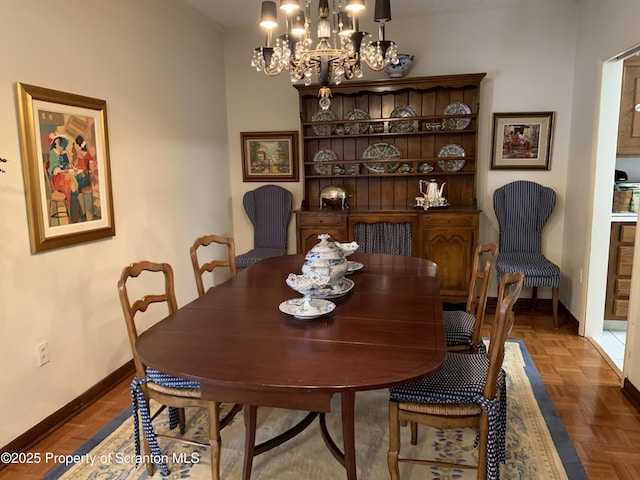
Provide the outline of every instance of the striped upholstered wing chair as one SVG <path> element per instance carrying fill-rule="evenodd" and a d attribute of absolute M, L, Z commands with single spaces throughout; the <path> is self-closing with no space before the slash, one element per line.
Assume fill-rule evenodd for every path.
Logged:
<path fill-rule="evenodd" d="M 265 258 L 287 254 L 288 227 L 292 212 L 292 196 L 291 192 L 277 185 L 264 185 L 254 190 L 246 192 L 243 198 L 243 206 L 254 228 L 254 248 L 247 252 L 236 257 L 236 266 L 239 271 Z"/>
<path fill-rule="evenodd" d="M 552 298 L 554 325 L 558 329 L 558 293 L 560 282 L 560 268 L 545 257 L 542 252 L 542 232 L 555 206 L 556 194 L 552 189 L 530 181 L 515 181 L 499 188 L 494 192 L 493 199 L 494 210 L 499 224 L 499 252 L 496 262 L 498 282 L 503 274 L 523 271 L 525 275 L 524 286 L 532 288 L 532 305 L 536 305 L 538 287 L 552 287 Z"/>

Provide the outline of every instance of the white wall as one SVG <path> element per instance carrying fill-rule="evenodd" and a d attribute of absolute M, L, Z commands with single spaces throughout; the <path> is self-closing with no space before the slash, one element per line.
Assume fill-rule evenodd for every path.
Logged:
<path fill-rule="evenodd" d="M 481 226 L 481 241 L 497 241 L 498 231 L 492 204 L 492 192 L 501 185 L 517 179 L 529 179 L 554 188 L 558 194 L 557 207 L 546 228 L 544 238 L 544 251 L 552 261 L 561 263 L 565 216 L 565 193 L 567 175 L 575 44 L 577 32 L 577 3 L 573 0 L 541 0 L 532 5 L 485 9 L 474 9 L 431 15 L 395 16 L 387 26 L 387 37 L 397 42 L 401 52 L 415 54 L 416 60 L 409 76 L 422 76 L 482 72 L 488 73 L 481 85 L 481 115 L 479 134 L 477 196 L 479 208 L 483 210 Z M 228 30 L 225 34 L 225 68 L 227 77 L 229 142 L 234 212 L 234 229 L 239 252 L 251 248 L 251 226 L 241 207 L 242 194 L 257 185 L 242 182 L 239 131 L 300 130 L 298 96 L 286 73 L 271 78 L 252 69 L 250 63 L 252 50 L 265 40 L 257 28 Z M 533 111 L 557 111 L 553 155 L 550 171 L 490 171 L 492 112 L 528 112 Z M 302 195 L 302 184 L 281 184 L 294 192 L 298 208 Z M 386 74 L 367 71 L 365 79 L 381 78 Z M 363 20 L 364 28 L 377 33 L 376 26 Z M 563 294 L 571 289 L 562 287 L 560 293 L 561 301 L 566 301 Z M 541 289 L 540 297 L 550 296 L 550 292 Z"/>
<path fill-rule="evenodd" d="M 604 82 L 613 77 L 612 66 L 604 62 L 640 43 L 640 34 L 637 28 L 637 20 L 640 16 L 640 3 L 633 0 L 610 0 L 605 3 L 597 0 L 583 0 L 576 54 L 576 74 L 571 149 L 569 167 L 573 177 L 571 185 L 586 186 L 589 192 L 599 192 L 591 195 L 571 195 L 567 205 L 566 237 L 563 248 L 565 263 L 574 268 L 587 267 L 590 260 L 597 266 L 596 258 L 605 255 L 608 250 L 608 227 L 603 229 L 600 196 L 608 185 L 607 194 L 609 199 L 612 186 L 610 177 L 605 177 L 605 165 L 615 165 L 616 132 L 608 126 L 616 121 L 616 117 L 607 116 L 605 99 L 600 96 L 604 70 L 608 74 Z M 629 329 L 627 341 L 627 355 L 625 359 L 625 375 L 636 387 L 640 386 L 640 364 L 634 359 L 636 350 L 640 344 L 640 332 L 637 326 L 637 320 L 640 316 L 640 300 L 636 294 L 640 275 L 640 261 L 635 261 L 629 316 Z M 599 270 L 592 269 L 589 273 L 589 281 L 584 289 L 574 288 L 575 297 L 573 312 L 579 318 L 585 320 L 583 326 L 587 335 L 592 334 L 600 317 L 600 305 L 594 305 L 594 293 L 600 291 L 603 273 L 601 265 Z"/>
<path fill-rule="evenodd" d="M 177 295 L 180 306 L 197 296 L 188 254 L 193 239 L 204 233 L 231 233 L 229 173 L 221 34 L 212 24 L 174 0 L 2 0 L 3 25 L 0 31 L 0 132 L 0 156 L 9 160 L 0 176 L 0 204 L 3 210 L 0 225 L 0 361 L 3 383 L 0 399 L 0 446 L 6 444 L 90 388 L 131 358 L 124 322 L 115 286 L 124 265 L 142 259 L 171 262 L 176 272 Z M 112 238 L 32 255 L 29 249 L 25 195 L 21 162 L 15 85 L 16 81 L 106 100 L 107 106 L 116 231 Z M 51 362 L 43 367 L 37 366 L 36 344 L 48 340 Z"/>

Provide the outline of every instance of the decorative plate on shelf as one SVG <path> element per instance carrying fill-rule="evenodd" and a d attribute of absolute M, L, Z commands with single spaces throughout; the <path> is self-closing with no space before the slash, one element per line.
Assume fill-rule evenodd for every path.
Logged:
<path fill-rule="evenodd" d="M 324 162 L 337 161 L 338 157 L 336 153 L 332 150 L 328 149 L 318 151 L 313 158 L 313 162 Z M 331 175 L 334 165 L 319 164 L 313 166 L 314 171 L 319 175 Z"/>
<path fill-rule="evenodd" d="M 404 133 L 414 131 L 413 120 L 405 120 L 403 121 L 389 121 L 389 133 Z M 411 107 L 407 105 L 403 105 L 395 108 L 391 113 L 390 118 L 405 118 L 416 117 L 416 113 Z"/>
<path fill-rule="evenodd" d="M 463 147 L 457 144 L 447 144 L 441 148 L 438 154 L 438 157 L 465 157 L 466 153 Z M 453 159 L 451 160 L 438 160 L 437 165 L 441 170 L 451 172 L 456 172 L 463 168 L 465 161 L 464 159 Z"/>
<path fill-rule="evenodd" d="M 448 115 L 464 114 L 467 115 L 472 113 L 472 112 L 469 106 L 462 102 L 453 102 L 445 107 L 443 114 Z M 453 130 L 464 130 L 469 126 L 471 122 L 471 118 L 466 117 L 464 118 L 453 118 L 449 119 L 449 128 Z"/>
<path fill-rule="evenodd" d="M 315 122 L 328 121 L 334 121 L 338 119 L 332 110 L 320 110 L 314 114 L 311 120 Z M 326 136 L 331 135 L 336 125 L 326 124 L 324 125 L 313 125 L 312 130 L 315 135 L 322 136 Z"/>
<path fill-rule="evenodd" d="M 401 158 L 401 152 L 395 145 L 382 142 L 380 142 L 369 146 L 363 153 L 363 159 L 368 160 L 383 160 Z M 372 173 L 385 173 L 385 163 L 374 162 L 372 163 L 364 163 L 365 168 Z M 398 163 L 388 163 L 387 168 L 387 172 L 391 173 L 398 169 L 400 165 L 399 161 Z"/>
<path fill-rule="evenodd" d="M 345 123 L 344 128 L 346 134 L 363 134 L 370 133 L 370 127 L 369 123 L 357 123 L 353 124 L 349 123 Z M 345 119 L 353 121 L 356 120 L 367 120 L 370 118 L 368 112 L 362 109 L 354 108 L 353 110 L 349 111 L 346 115 Z"/>
<path fill-rule="evenodd" d="M 463 147 L 457 144 L 447 144 L 441 148 L 438 154 L 438 157 L 465 157 L 466 153 Z"/>
<path fill-rule="evenodd" d="M 438 160 L 437 163 L 438 167 L 443 171 L 456 172 L 462 169 L 466 162 L 464 159 L 452 159 L 450 160 Z"/>

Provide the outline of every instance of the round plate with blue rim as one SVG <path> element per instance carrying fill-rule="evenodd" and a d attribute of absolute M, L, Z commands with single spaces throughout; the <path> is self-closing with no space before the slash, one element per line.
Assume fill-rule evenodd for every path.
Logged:
<path fill-rule="evenodd" d="M 468 115 L 472 113 L 472 112 L 469 106 L 462 102 L 453 102 L 445 107 L 443 114 L 448 115 L 454 115 L 459 114 Z M 449 128 L 453 130 L 464 130 L 469 126 L 471 122 L 471 118 L 467 117 L 462 118 L 453 118 L 449 119 Z"/>
<path fill-rule="evenodd" d="M 317 318 L 332 312 L 336 306 L 333 302 L 325 299 L 315 298 L 311 299 L 308 306 L 305 306 L 303 298 L 295 298 L 282 302 L 279 306 L 279 310 L 286 314 L 293 316 L 295 318 L 307 320 Z"/>
<path fill-rule="evenodd" d="M 383 160 L 401 158 L 401 152 L 395 145 L 382 142 L 379 142 L 367 147 L 363 154 L 363 159 L 368 160 Z M 385 173 L 385 164 L 380 162 L 370 162 L 368 163 L 364 163 L 365 168 L 372 173 Z M 387 163 L 387 173 L 394 173 L 399 167 L 401 163 Z"/>
<path fill-rule="evenodd" d="M 329 121 L 333 121 L 338 120 L 334 112 L 328 109 L 326 110 L 320 110 L 313 115 L 312 120 L 314 122 Z M 313 125 L 312 130 L 316 136 L 326 136 L 331 135 L 334 130 L 335 125 L 329 124 L 322 124 L 318 125 Z"/>
<path fill-rule="evenodd" d="M 370 127 L 369 123 L 357 123 L 353 124 L 349 123 L 345 123 L 344 128 L 346 134 L 365 134 L 370 132 Z M 370 118 L 368 112 L 359 108 L 355 108 L 347 113 L 345 118 L 352 121 L 355 120 L 367 120 Z"/>
<path fill-rule="evenodd" d="M 402 133 L 410 132 L 414 131 L 413 120 L 405 120 L 401 121 L 397 120 L 398 121 L 389 121 L 389 133 Z M 410 106 L 406 105 L 401 106 L 397 107 L 391 112 L 391 118 L 403 118 L 416 117 L 416 112 Z"/>
<path fill-rule="evenodd" d="M 318 151 L 313 158 L 313 162 L 325 162 L 334 161 L 338 160 L 338 155 L 332 150 L 328 149 L 324 149 Z M 330 175 L 333 169 L 333 165 L 319 164 L 313 166 L 315 172 L 319 175 Z"/>

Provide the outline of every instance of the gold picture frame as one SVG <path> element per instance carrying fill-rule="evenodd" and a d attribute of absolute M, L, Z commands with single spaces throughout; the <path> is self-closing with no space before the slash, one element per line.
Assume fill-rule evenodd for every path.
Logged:
<path fill-rule="evenodd" d="M 108 140 L 106 101 L 16 82 L 22 154 L 31 249 L 32 253 L 58 248 L 114 236 L 115 232 Z"/>
<path fill-rule="evenodd" d="M 555 112 L 533 112 L 531 113 L 494 113 L 493 120 L 492 169 L 510 169 L 514 170 L 535 169 L 549 170 L 552 146 Z"/>

